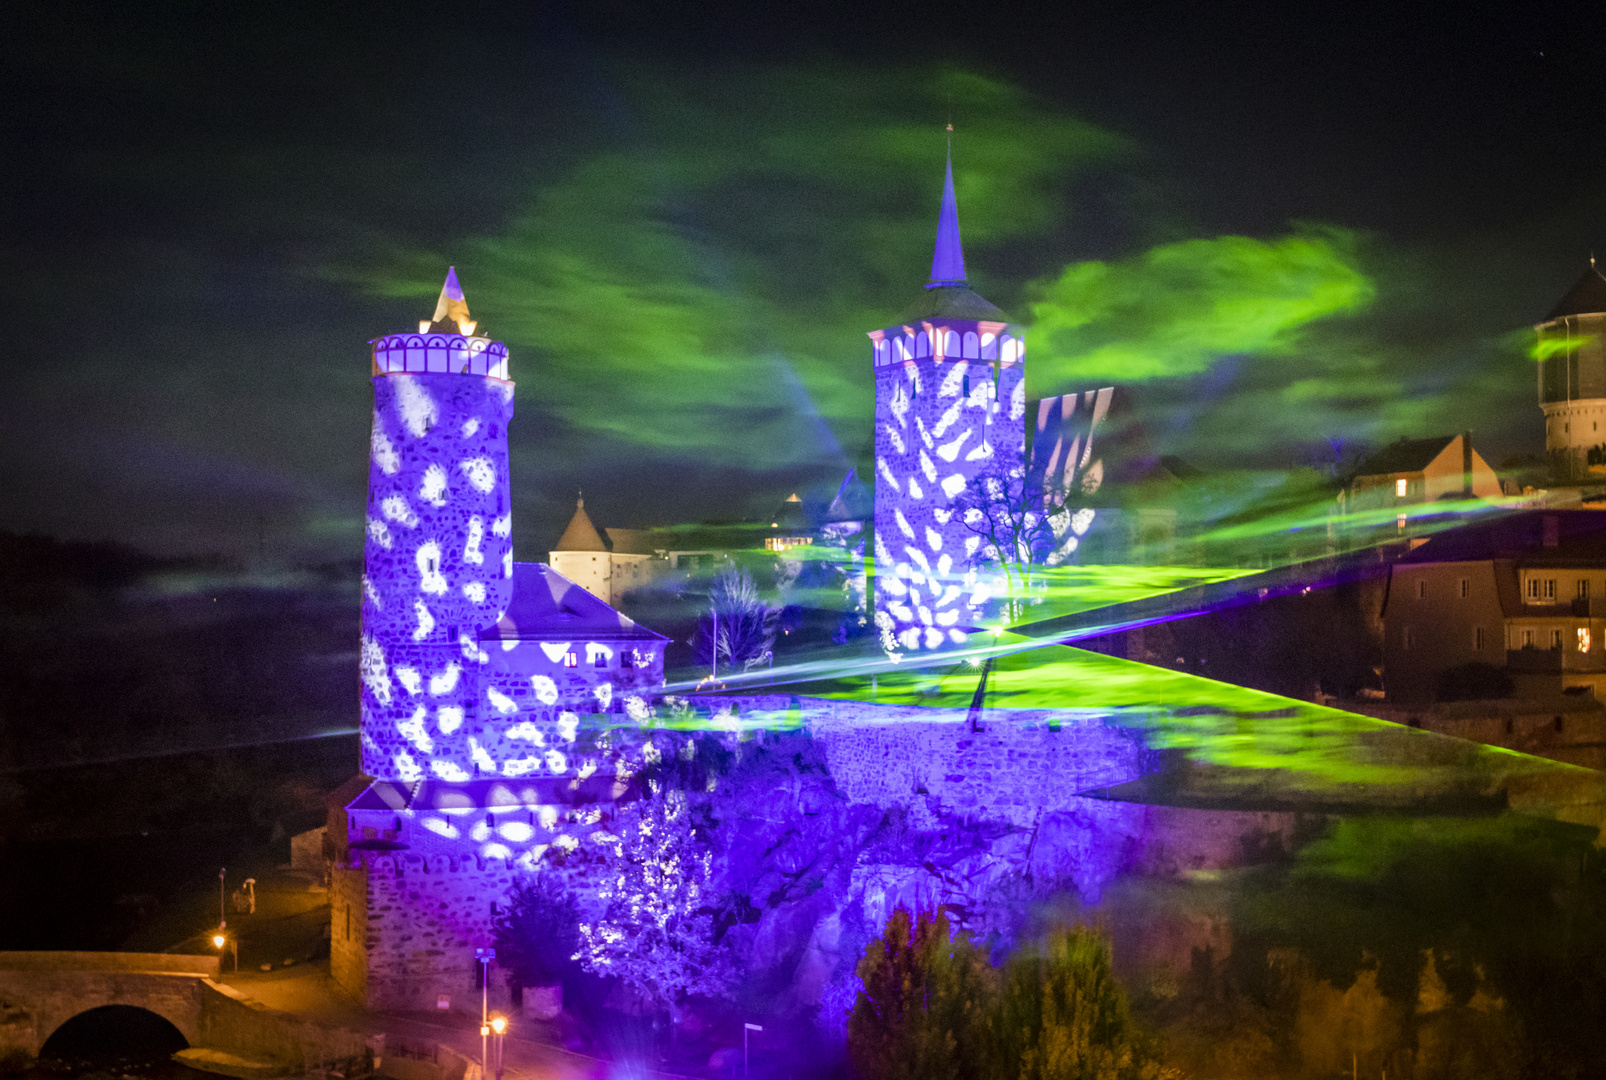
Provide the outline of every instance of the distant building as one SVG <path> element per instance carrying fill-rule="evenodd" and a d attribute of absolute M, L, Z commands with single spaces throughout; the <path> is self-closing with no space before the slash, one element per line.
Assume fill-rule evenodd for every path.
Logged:
<path fill-rule="evenodd" d="M 1405 515 L 1411 507 L 1446 499 L 1497 498 L 1503 495 L 1499 478 L 1473 445 L 1467 432 L 1457 435 L 1418 439 L 1400 438 L 1363 462 L 1347 493 L 1347 512 L 1360 513 L 1394 510 L 1399 514 L 1395 525 L 1405 527 Z"/>
<path fill-rule="evenodd" d="M 1606 419 L 1606 281 L 1592 261 L 1590 266 L 1574 286 L 1535 328 L 1539 403 L 1545 418 L 1546 449 L 1554 479 L 1566 481 L 1606 478 L 1606 433 L 1600 426 Z"/>
<path fill-rule="evenodd" d="M 639 549 L 647 542 L 644 530 L 608 530 L 614 542 L 611 548 L 590 520 L 581 497 L 571 521 L 549 555 L 552 568 L 606 604 L 613 604 L 628 591 L 651 582 L 654 575 L 653 551 Z"/>
<path fill-rule="evenodd" d="M 1476 663 L 1498 669 L 1508 677 L 1511 695 L 1536 698 L 1568 692 L 1601 695 L 1606 670 L 1606 511 L 1575 510 L 1558 512 L 1526 512 L 1498 520 L 1478 522 L 1430 538 L 1392 565 L 1384 609 L 1384 679 L 1387 701 L 1407 703 L 1470 696 L 1455 680 L 1471 678 L 1465 666 Z"/>

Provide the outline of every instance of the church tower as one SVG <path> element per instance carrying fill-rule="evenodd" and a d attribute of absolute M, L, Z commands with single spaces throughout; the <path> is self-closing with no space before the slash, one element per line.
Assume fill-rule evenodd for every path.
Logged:
<path fill-rule="evenodd" d="M 1539 369 L 1539 403 L 1545 417 L 1546 447 L 1553 475 L 1559 480 L 1578 480 L 1606 474 L 1606 350 L 1606 280 L 1591 259 L 1591 265 L 1575 285 L 1536 328 Z"/>
<path fill-rule="evenodd" d="M 985 585 L 974 565 L 981 538 L 966 525 L 955 502 L 980 473 L 1024 469 L 1024 338 L 1003 312 L 968 288 L 949 156 L 930 278 L 920 299 L 899 324 L 870 332 L 876 391 L 875 461 L 875 620 L 883 649 L 894 655 L 963 643 L 985 597 Z"/>
<path fill-rule="evenodd" d="M 392 334 L 372 341 L 373 414 L 362 618 L 361 758 L 364 775 L 404 781 L 423 779 L 429 767 L 441 762 L 474 762 L 485 754 L 474 738 L 483 671 L 489 659 L 480 642 L 480 630 L 498 622 L 510 604 L 513 582 L 507 427 L 513 415 L 514 384 L 509 379 L 507 347 L 484 336 L 471 317 L 453 268 L 449 270 L 432 320 L 420 322 L 417 333 Z"/>

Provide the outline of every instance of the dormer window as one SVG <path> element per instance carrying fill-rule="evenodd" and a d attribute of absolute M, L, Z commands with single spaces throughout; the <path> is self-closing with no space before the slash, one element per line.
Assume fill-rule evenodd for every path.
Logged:
<path fill-rule="evenodd" d="M 1395 493 L 1397 498 L 1403 498 L 1407 496 L 1408 490 L 1408 479 L 1398 479 L 1395 483 Z"/>
<path fill-rule="evenodd" d="M 576 652 L 570 651 L 564 655 L 564 664 L 565 668 L 576 668 L 579 663 L 579 658 Z"/>

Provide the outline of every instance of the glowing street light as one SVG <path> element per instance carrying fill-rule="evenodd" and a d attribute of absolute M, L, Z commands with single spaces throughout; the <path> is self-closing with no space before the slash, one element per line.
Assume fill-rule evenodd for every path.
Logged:
<path fill-rule="evenodd" d="M 232 952 L 234 964 L 233 970 L 237 973 L 239 969 L 239 961 L 238 940 L 225 932 L 225 928 L 220 926 L 217 932 L 211 936 L 212 945 L 220 951 L 220 969 L 221 967 L 221 955 L 227 950 Z"/>
<path fill-rule="evenodd" d="M 503 1039 L 507 1026 L 507 1021 L 505 1017 L 498 1015 L 490 1019 L 489 1027 L 496 1037 L 495 1074 L 496 1080 L 501 1080 L 503 1069 L 503 1058 L 504 1044 Z"/>

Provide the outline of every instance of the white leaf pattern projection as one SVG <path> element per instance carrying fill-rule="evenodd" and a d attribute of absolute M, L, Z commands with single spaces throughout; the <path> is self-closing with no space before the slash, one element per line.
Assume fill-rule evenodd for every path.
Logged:
<path fill-rule="evenodd" d="M 419 492 L 420 500 L 438 508 L 442 507 L 446 504 L 448 483 L 446 470 L 438 463 L 431 463 L 426 470 Z"/>
<path fill-rule="evenodd" d="M 919 453 L 919 461 L 921 470 L 925 475 L 929 482 L 935 483 L 937 478 L 936 468 L 934 463 L 923 449 Z"/>
<path fill-rule="evenodd" d="M 414 641 L 423 641 L 433 633 L 436 623 L 428 608 L 420 598 L 414 602 L 414 607 L 416 619 L 416 627 L 413 633 Z"/>
<path fill-rule="evenodd" d="M 459 706 L 442 706 L 437 711 L 437 725 L 441 733 L 447 735 L 453 734 L 462 724 L 465 717 L 464 709 Z"/>
<path fill-rule="evenodd" d="M 480 426 L 480 420 L 476 417 L 468 419 L 464 422 L 461 428 L 461 437 L 465 439 L 471 438 L 478 433 Z"/>
<path fill-rule="evenodd" d="M 496 467 L 488 458 L 480 457 L 466 460 L 460 463 L 460 468 L 474 488 L 483 493 L 491 493 L 496 483 Z"/>
<path fill-rule="evenodd" d="M 925 495 L 924 489 L 918 482 L 918 478 L 912 475 L 908 479 L 908 488 L 909 496 L 915 500 L 923 500 Z"/>
<path fill-rule="evenodd" d="M 411 743 L 420 753 L 429 755 L 434 753 L 434 744 L 427 731 L 425 724 L 427 710 L 425 706 L 419 705 L 407 720 L 398 723 L 398 732 Z"/>
<path fill-rule="evenodd" d="M 899 483 L 892 471 L 885 458 L 878 458 L 878 469 L 884 481 L 891 486 L 894 491 L 900 490 Z M 385 527 L 380 522 L 380 529 Z M 389 544 L 387 537 L 386 545 L 388 548 Z"/>
<path fill-rule="evenodd" d="M 966 428 L 954 439 L 948 443 L 938 447 L 936 452 L 943 461 L 951 464 L 955 461 L 962 446 L 966 442 L 973 432 L 972 428 Z"/>
<path fill-rule="evenodd" d="M 434 400 L 415 378 L 407 376 L 399 376 L 394 379 L 398 406 L 407 429 L 416 439 L 426 436 L 437 421 L 438 409 Z"/>
<path fill-rule="evenodd" d="M 469 518 L 468 525 L 468 533 L 463 558 L 463 562 L 475 565 L 483 565 L 484 556 L 481 550 L 481 545 L 484 539 L 484 526 L 483 519 L 476 515 Z"/>
<path fill-rule="evenodd" d="M 493 687 L 487 687 L 487 698 L 492 707 L 501 715 L 511 715 L 517 712 L 518 708 L 514 700 L 501 693 Z"/>
<path fill-rule="evenodd" d="M 409 528 L 416 528 L 419 519 L 403 497 L 396 494 L 383 500 L 381 504 L 381 511 L 388 520 L 401 524 Z"/>
<path fill-rule="evenodd" d="M 455 661 L 451 661 L 441 673 L 430 677 L 429 688 L 432 696 L 442 696 L 453 693 L 457 688 L 462 672 L 462 667 Z"/>
<path fill-rule="evenodd" d="M 400 459 L 391 442 L 382 429 L 380 417 L 376 412 L 371 437 L 371 458 L 385 475 L 394 475 L 400 467 Z"/>
<path fill-rule="evenodd" d="M 440 572 L 441 552 L 440 547 L 435 541 L 429 541 L 419 546 L 415 554 L 415 560 L 420 576 L 420 591 L 432 595 L 442 595 L 448 591 L 448 586 L 445 576 Z"/>
<path fill-rule="evenodd" d="M 422 678 L 418 670 L 410 666 L 399 666 L 394 670 L 397 679 L 407 691 L 410 696 L 416 696 L 422 692 Z"/>
<path fill-rule="evenodd" d="M 906 446 L 902 435 L 894 428 L 890 425 L 884 423 L 882 427 L 889 441 L 894 449 L 898 454 L 902 454 L 906 452 Z"/>
<path fill-rule="evenodd" d="M 537 674 L 530 677 L 533 693 L 539 703 L 548 706 L 556 704 L 559 696 L 556 684 L 549 676 Z"/>

